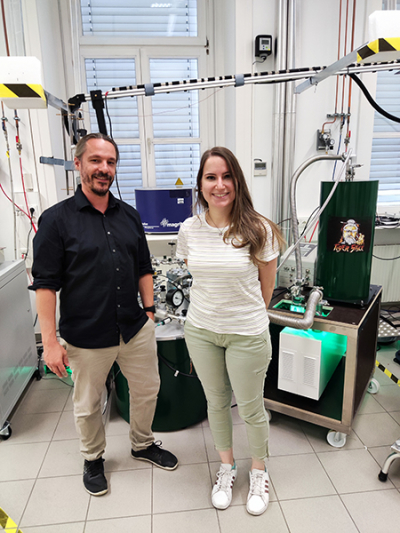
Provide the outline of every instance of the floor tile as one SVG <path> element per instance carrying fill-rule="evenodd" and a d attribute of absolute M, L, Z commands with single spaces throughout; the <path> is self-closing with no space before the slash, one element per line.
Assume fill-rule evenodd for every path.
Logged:
<path fill-rule="evenodd" d="M 394 451 L 388 446 L 383 447 L 369 448 L 370 453 L 379 464 L 377 471 L 377 475 L 378 475 L 388 457 Z M 388 473 L 388 479 L 393 483 L 396 488 L 400 488 L 400 457 L 399 457 L 390 465 Z"/>
<path fill-rule="evenodd" d="M 2 442 L 5 446 L 23 443 L 45 442 L 51 440 L 52 438 L 60 418 L 60 413 L 22 414 L 18 409 L 13 416 L 11 422 L 12 434 L 12 438 Z"/>
<path fill-rule="evenodd" d="M 332 484 L 317 457 L 313 454 L 306 454 L 304 455 L 277 457 L 270 457 L 268 461 L 268 467 L 278 499 L 281 500 L 312 497 L 337 494 Z"/>
<path fill-rule="evenodd" d="M 139 470 L 122 472 L 112 472 L 107 475 L 110 489 L 108 493 L 101 497 L 91 497 L 87 520 L 94 520 L 128 517 L 143 515 L 147 515 L 151 513 L 151 489 L 152 469 Z"/>
<path fill-rule="evenodd" d="M 400 425 L 387 413 L 380 413 L 378 414 L 365 414 L 357 416 L 353 424 L 353 430 L 365 446 L 370 447 L 377 446 L 390 445 L 398 439 L 400 435 Z"/>
<path fill-rule="evenodd" d="M 282 510 L 291 533 L 335 533 L 339 532 L 344 533 L 357 533 L 358 531 L 339 496 L 322 496 L 322 497 L 291 500 L 281 502 Z"/>
<path fill-rule="evenodd" d="M 218 516 L 221 528 L 221 533 L 245 532 L 252 533 L 264 533 L 268 532 L 279 533 L 290 533 L 286 524 L 281 510 L 279 505 L 276 501 L 275 503 L 270 503 L 266 512 L 259 516 L 251 516 L 246 510 L 246 505 L 230 507 L 226 510 L 222 511 L 218 511 Z"/>
<path fill-rule="evenodd" d="M 269 450 L 271 456 L 289 455 L 296 454 L 313 453 L 313 449 L 304 433 L 300 424 L 297 420 L 274 413 L 273 413 L 270 427 Z"/>
<path fill-rule="evenodd" d="M 24 533 L 82 533 L 88 530 L 85 530 L 85 522 L 76 522 L 78 523 L 62 524 L 55 524 L 46 526 L 30 527 L 24 527 Z"/>
<path fill-rule="evenodd" d="M 28 501 L 35 482 L 35 480 L 8 481 L 0 483 L 0 506 L 14 522 L 18 524 L 21 518 L 24 509 Z"/>
<path fill-rule="evenodd" d="M 327 440 L 328 429 L 317 425 L 306 422 L 302 422 L 302 427 L 314 451 L 317 452 L 330 451 L 335 452 L 343 450 L 356 449 L 361 449 L 365 447 L 353 430 L 346 438 L 346 443 L 344 447 L 340 448 L 336 448 L 330 445 Z"/>
<path fill-rule="evenodd" d="M 209 468 L 207 464 L 197 464 L 195 465 L 184 465 L 171 472 L 162 470 L 158 468 L 153 468 L 153 513 L 164 513 L 191 510 L 211 508 L 211 501 L 210 497 L 211 491 Z"/>
<path fill-rule="evenodd" d="M 78 438 L 78 434 L 75 425 L 73 413 L 71 410 L 62 412 L 57 425 L 53 438 L 53 440 L 65 440 L 74 439 Z"/>
<path fill-rule="evenodd" d="M 19 407 L 17 412 L 20 414 L 47 413 L 63 411 L 70 393 L 70 391 L 62 389 L 61 390 L 55 389 L 50 390 L 30 390 Z"/>
<path fill-rule="evenodd" d="M 398 411 L 391 411 L 390 414 L 393 419 L 400 425 L 400 410 Z"/>
<path fill-rule="evenodd" d="M 22 518 L 21 525 L 22 532 L 27 526 L 38 526 L 54 524 L 59 524 L 71 522 L 80 522 L 85 520 L 89 503 L 90 496 L 84 489 L 82 483 L 82 475 L 74 476 L 52 478 L 38 479 L 34 487 L 32 494 Z"/>
<path fill-rule="evenodd" d="M 202 463 L 207 462 L 207 458 L 205 442 L 203 430 L 200 426 L 196 428 L 190 428 L 174 432 L 166 433 L 156 432 L 154 436 L 156 440 L 161 440 L 163 448 L 167 449 L 177 456 L 180 465 Z"/>
<path fill-rule="evenodd" d="M 330 453 L 318 453 L 318 456 L 323 466 L 339 494 L 343 494 L 353 492 L 360 492 L 384 489 L 394 487 L 388 480 L 387 487 L 379 481 L 377 477 L 379 469 L 376 462 L 370 454 L 368 450 L 351 450 L 342 452 Z"/>
<path fill-rule="evenodd" d="M 368 414 L 385 412 L 385 410 L 376 399 L 374 394 L 367 393 L 364 397 L 358 410 L 358 414 Z"/>
<path fill-rule="evenodd" d="M 376 399 L 383 408 L 388 412 L 393 411 L 398 411 L 400 404 L 400 386 L 393 387 L 389 386 L 381 386 L 379 392 L 375 396 Z M 397 377 L 400 379 L 400 377 L 398 375 Z"/>
<path fill-rule="evenodd" d="M 5 481 L 29 479 L 33 479 L 37 477 L 39 471 L 46 453 L 49 443 L 33 443 L 31 444 L 12 444 L 5 446 L 1 445 L 0 462 L 0 481 Z"/>
<path fill-rule="evenodd" d="M 102 533 L 123 532 L 146 533 L 152 533 L 152 519 L 151 515 L 144 516 L 121 518 L 108 519 L 99 521 L 87 521 L 85 529 L 85 533 Z"/>
<path fill-rule="evenodd" d="M 72 439 L 74 440 L 57 441 L 53 441 L 50 445 L 39 474 L 39 478 L 50 477 L 56 477 L 83 474 L 83 459 L 79 450 L 79 439 Z"/>
<path fill-rule="evenodd" d="M 394 490 L 372 492 L 364 493 L 343 495 L 342 500 L 347 509 L 354 521 L 360 533 L 386 533 L 398 531 L 400 522 L 400 492 Z"/>
<path fill-rule="evenodd" d="M 215 509 L 207 509 L 205 510 L 197 510 L 154 515 L 153 520 L 153 533 L 188 533 L 189 530 L 192 533 L 220 533 L 219 523 L 218 522 L 217 513 Z"/>

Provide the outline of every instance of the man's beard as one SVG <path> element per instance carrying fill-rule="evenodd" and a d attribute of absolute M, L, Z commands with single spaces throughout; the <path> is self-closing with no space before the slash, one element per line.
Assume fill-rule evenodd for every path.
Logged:
<path fill-rule="evenodd" d="M 89 177 L 84 174 L 81 178 L 87 187 L 96 195 L 101 197 L 106 196 L 113 182 L 113 178 L 110 174 L 99 172 L 93 174 Z M 95 178 L 106 178 L 109 182 L 109 187 L 101 187 L 99 184 L 98 189 L 95 185 Z"/>

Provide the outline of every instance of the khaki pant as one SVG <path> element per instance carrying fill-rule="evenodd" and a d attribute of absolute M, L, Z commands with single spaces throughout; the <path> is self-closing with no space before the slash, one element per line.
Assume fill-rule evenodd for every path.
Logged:
<path fill-rule="evenodd" d="M 84 458 L 91 461 L 100 458 L 104 454 L 106 442 L 101 410 L 101 397 L 104 389 L 107 376 L 114 362 L 118 363 L 128 382 L 130 394 L 130 438 L 132 449 L 136 451 L 148 447 L 154 440 L 151 428 L 154 416 L 160 382 L 159 376 L 154 323 L 150 318 L 139 332 L 126 344 L 120 338 L 120 345 L 108 348 L 94 349 L 83 349 L 67 344 L 67 351 L 74 384 L 74 392 L 73 396 L 75 423 L 81 442 L 80 449 Z"/>
<path fill-rule="evenodd" d="M 239 416 L 245 421 L 251 457 L 263 461 L 268 455 L 269 419 L 265 411 L 263 395 L 265 378 L 272 352 L 269 331 L 268 329 L 259 335 L 248 336 L 233 334 L 217 334 L 205 329 L 198 328 L 186 321 L 185 326 L 185 338 L 189 353 L 203 387 L 207 399 L 209 424 L 217 451 L 227 451 L 233 447 L 232 430 L 231 403 L 233 390 L 238 407 Z"/>

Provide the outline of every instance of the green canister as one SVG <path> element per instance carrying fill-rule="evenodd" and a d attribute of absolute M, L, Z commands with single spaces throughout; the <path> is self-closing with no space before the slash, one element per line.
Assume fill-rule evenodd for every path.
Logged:
<path fill-rule="evenodd" d="M 330 201 L 321 215 L 319 223 L 316 285 L 323 287 L 324 299 L 363 305 L 368 301 L 369 296 L 370 280 L 378 187 L 379 181 L 348 181 L 339 183 Z M 321 182 L 321 206 L 325 202 L 333 187 L 335 182 Z"/>

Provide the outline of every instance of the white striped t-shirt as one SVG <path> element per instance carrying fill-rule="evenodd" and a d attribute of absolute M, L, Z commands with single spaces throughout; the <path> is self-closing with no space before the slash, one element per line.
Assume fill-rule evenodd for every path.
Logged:
<path fill-rule="evenodd" d="M 224 334 L 257 335 L 266 330 L 269 321 L 258 277 L 258 267 L 250 260 L 249 246 L 242 248 L 234 248 L 230 240 L 225 244 L 221 230 L 209 225 L 205 219 L 205 213 L 186 219 L 180 228 L 176 254 L 179 258 L 187 260 L 189 271 L 193 278 L 193 282 L 190 293 L 190 304 L 187 317 L 191 324 L 197 327 Z M 280 247 L 276 238 L 272 245 L 272 232 L 270 226 L 266 223 L 269 238 L 261 257 L 265 261 L 270 261 L 278 256 Z"/>

